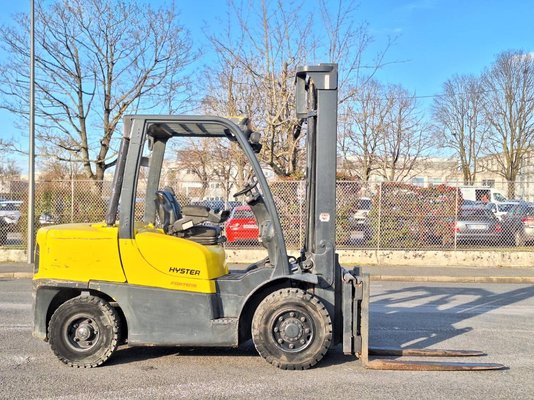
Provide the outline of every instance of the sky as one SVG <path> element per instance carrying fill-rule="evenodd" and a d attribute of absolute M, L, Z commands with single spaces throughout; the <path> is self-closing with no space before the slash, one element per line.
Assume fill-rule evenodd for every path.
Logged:
<path fill-rule="evenodd" d="M 388 37 L 396 36 L 395 42 L 386 55 L 391 64 L 379 71 L 377 77 L 380 81 L 401 85 L 421 98 L 422 106 L 428 110 L 433 96 L 439 93 L 444 82 L 455 74 L 479 74 L 492 63 L 499 52 L 512 49 L 534 52 L 534 25 L 531 20 L 534 13 L 534 0 L 360 0 L 355 13 L 359 21 L 368 23 L 369 31 L 375 40 L 369 54 L 383 47 Z M 207 26 L 212 30 L 217 28 L 217 19 L 225 10 L 225 0 L 205 0 L 201 1 L 175 0 L 175 4 L 181 12 L 183 25 L 189 30 L 194 41 L 198 44 L 207 44 L 205 33 Z M 1 0 L 0 24 L 10 23 L 12 14 L 29 11 L 29 1 Z M 0 110 L 0 139 L 19 137 L 22 143 L 27 140 L 27 132 L 17 131 L 13 124 L 14 117 Z M 165 0 L 152 0 L 152 3 L 161 3 Z M 4 58 L 6 54 L 0 54 L 0 63 Z M 338 0 L 332 0 L 335 5 Z"/>

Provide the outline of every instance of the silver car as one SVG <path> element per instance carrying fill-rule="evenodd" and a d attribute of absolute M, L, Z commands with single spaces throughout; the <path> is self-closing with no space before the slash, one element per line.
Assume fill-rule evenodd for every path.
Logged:
<path fill-rule="evenodd" d="M 21 212 L 20 209 L 23 203 L 22 201 L 0 200 L 0 218 L 3 218 L 6 224 L 11 225 L 15 225 L 18 223 L 21 216 Z"/>
<path fill-rule="evenodd" d="M 522 201 L 516 205 L 504 216 L 502 221 L 504 234 L 508 242 L 517 246 L 525 246 L 530 241 L 534 241 L 534 203 L 531 203 Z"/>
<path fill-rule="evenodd" d="M 491 210 L 484 207 L 476 206 L 465 206 L 460 209 L 459 215 L 454 225 L 455 238 L 457 242 L 482 242 L 485 244 L 496 244 L 502 241 L 503 233 L 502 225 Z"/>

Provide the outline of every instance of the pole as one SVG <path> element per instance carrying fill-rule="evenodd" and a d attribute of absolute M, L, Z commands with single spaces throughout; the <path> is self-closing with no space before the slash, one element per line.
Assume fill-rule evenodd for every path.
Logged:
<path fill-rule="evenodd" d="M 70 166 L 70 176 L 71 196 L 71 215 L 70 222 L 73 223 L 74 221 L 74 204 L 75 198 L 74 200 L 75 192 L 74 182 L 73 175 L 74 177 L 73 170 L 73 166 L 72 161 L 71 159 Z"/>
<path fill-rule="evenodd" d="M 35 203 L 35 168 L 34 164 L 35 154 L 34 146 L 35 142 L 35 114 L 34 110 L 35 106 L 35 56 L 34 52 L 35 48 L 34 31 L 34 0 L 30 0 L 30 96 L 29 125 L 29 153 L 28 176 L 29 191 L 28 192 L 28 219 L 27 258 L 28 263 L 34 263 L 35 232 L 34 216 Z"/>
<path fill-rule="evenodd" d="M 378 223 L 377 244 L 377 250 L 380 250 L 381 240 L 381 217 L 382 205 L 382 190 L 383 182 L 380 182 L 378 198 Z"/>

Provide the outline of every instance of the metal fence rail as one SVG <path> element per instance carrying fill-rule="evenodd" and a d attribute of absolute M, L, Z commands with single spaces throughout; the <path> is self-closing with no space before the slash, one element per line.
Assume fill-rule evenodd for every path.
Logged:
<path fill-rule="evenodd" d="M 534 251 L 534 202 L 534 194 L 527 189 L 534 188 L 534 182 L 520 182 L 514 191 L 517 201 L 497 201 L 494 197 L 496 190 L 487 187 L 463 188 L 461 183 L 449 183 L 424 187 L 398 182 L 365 183 L 340 180 L 337 184 L 337 221 L 336 242 L 339 247 L 351 249 L 461 250 L 480 249 L 500 251 L 504 250 Z M 103 221 L 111 192 L 110 181 L 97 182 L 90 180 L 36 182 L 36 222 L 38 227 L 50 224 Z M 191 190 L 194 184 L 166 182 L 175 189 L 181 204 L 204 204 L 214 208 L 226 208 L 234 210 L 226 226 L 228 240 L 226 246 L 234 248 L 259 246 L 255 221 L 247 206 L 235 201 L 230 194 L 220 194 L 220 187 L 229 187 L 212 182 L 200 192 Z M 299 249 L 303 244 L 306 220 L 305 187 L 304 181 L 274 181 L 271 186 L 289 249 Z M 27 182 L 12 180 L 3 184 L 3 191 L 0 195 L 0 246 L 26 248 Z M 144 203 L 140 189 L 136 210 L 139 215 Z M 510 188 L 509 183 L 498 183 L 503 187 Z"/>

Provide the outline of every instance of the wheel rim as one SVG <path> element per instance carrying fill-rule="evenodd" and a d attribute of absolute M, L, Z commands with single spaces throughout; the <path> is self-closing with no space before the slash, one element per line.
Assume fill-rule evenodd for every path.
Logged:
<path fill-rule="evenodd" d="M 284 351 L 293 353 L 301 351 L 307 348 L 312 342 L 315 335 L 313 321 L 309 314 L 301 310 L 292 309 L 283 311 L 275 315 L 272 326 L 272 335 L 277 346 Z"/>
<path fill-rule="evenodd" d="M 100 330 L 98 325 L 92 316 L 83 314 L 76 314 L 66 321 L 63 331 L 63 338 L 65 343 L 73 350 L 79 352 L 84 352 L 89 351 L 96 346 L 100 336 Z"/>

